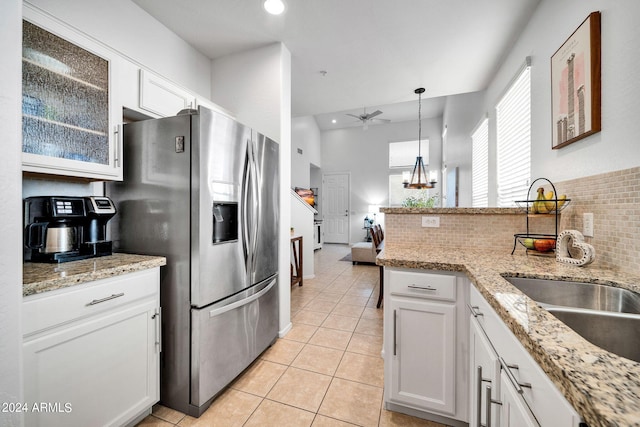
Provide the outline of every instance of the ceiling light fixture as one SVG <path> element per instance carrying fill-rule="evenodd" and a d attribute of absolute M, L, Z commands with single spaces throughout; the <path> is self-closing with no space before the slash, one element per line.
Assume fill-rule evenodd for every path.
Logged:
<path fill-rule="evenodd" d="M 281 0 L 265 0 L 263 3 L 263 8 L 269 13 L 273 15 L 279 15 L 283 13 L 285 9 L 285 5 L 283 1 Z"/>
<path fill-rule="evenodd" d="M 410 181 L 403 179 L 403 186 L 408 189 L 428 189 L 433 188 L 437 181 L 436 174 L 428 173 L 425 167 L 421 153 L 421 95 L 425 92 L 425 88 L 419 88 L 414 91 L 419 97 L 418 122 L 418 153 L 413 170 Z M 429 179 L 426 178 L 428 174 Z"/>

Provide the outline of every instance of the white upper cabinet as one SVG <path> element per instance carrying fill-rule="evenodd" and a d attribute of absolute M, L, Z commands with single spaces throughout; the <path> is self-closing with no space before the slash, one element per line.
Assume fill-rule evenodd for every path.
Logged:
<path fill-rule="evenodd" d="M 155 117 L 165 117 L 174 116 L 180 111 L 184 109 L 196 109 L 200 106 L 204 106 L 212 110 L 226 115 L 233 118 L 231 113 L 207 99 L 186 90 L 164 78 L 145 69 L 139 69 L 139 109 L 145 113 L 153 115 Z"/>
<path fill-rule="evenodd" d="M 23 143 L 23 171 L 88 178 L 98 180 L 122 180 L 121 157 L 121 143 L 118 133 L 122 115 L 122 104 L 118 102 L 117 87 L 112 78 L 118 66 L 118 57 L 104 46 L 49 16 L 25 5 L 24 9 L 22 62 L 23 74 Z"/>
<path fill-rule="evenodd" d="M 194 95 L 165 79 L 146 70 L 140 69 L 140 81 L 139 104 L 140 109 L 153 114 L 159 117 L 165 117 L 174 116 L 180 111 L 187 108 L 196 108 L 196 99 Z"/>

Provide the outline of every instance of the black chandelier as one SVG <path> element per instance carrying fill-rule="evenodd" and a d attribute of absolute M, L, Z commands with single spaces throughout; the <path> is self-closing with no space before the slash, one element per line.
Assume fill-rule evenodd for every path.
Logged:
<path fill-rule="evenodd" d="M 421 95 L 425 92 L 425 88 L 415 89 L 414 93 L 418 94 L 419 99 L 418 120 L 418 153 L 413 170 L 410 181 L 403 182 L 403 186 L 408 189 L 428 189 L 433 188 L 437 181 L 434 175 L 428 178 L 429 174 L 425 166 L 421 154 Z"/>

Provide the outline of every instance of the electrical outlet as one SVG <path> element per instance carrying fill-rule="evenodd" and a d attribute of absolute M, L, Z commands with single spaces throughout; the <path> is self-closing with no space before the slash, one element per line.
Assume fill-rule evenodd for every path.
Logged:
<path fill-rule="evenodd" d="M 440 226 L 440 220 L 438 216 L 422 216 L 422 227 L 426 227 L 437 228 Z"/>
<path fill-rule="evenodd" d="M 594 218 L 593 213 L 584 213 L 583 216 L 583 232 L 582 234 L 586 237 L 593 237 L 594 233 Z"/>

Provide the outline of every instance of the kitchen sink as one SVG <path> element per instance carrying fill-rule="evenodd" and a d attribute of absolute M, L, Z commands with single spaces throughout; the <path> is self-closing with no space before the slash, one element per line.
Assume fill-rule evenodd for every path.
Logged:
<path fill-rule="evenodd" d="M 546 307 L 548 311 L 588 341 L 606 350 L 623 357 L 640 363 L 640 315 L 636 315 L 557 307 Z"/>
<path fill-rule="evenodd" d="M 510 283 L 588 341 L 606 350 L 623 357 L 640 362 L 640 294 L 624 289 L 610 286 L 588 283 L 542 279 L 504 277 Z"/>
<path fill-rule="evenodd" d="M 541 279 L 506 277 L 504 278 L 530 298 L 544 306 L 549 305 L 622 313 L 640 314 L 640 294 L 621 288 L 603 285 L 588 283 Z"/>

